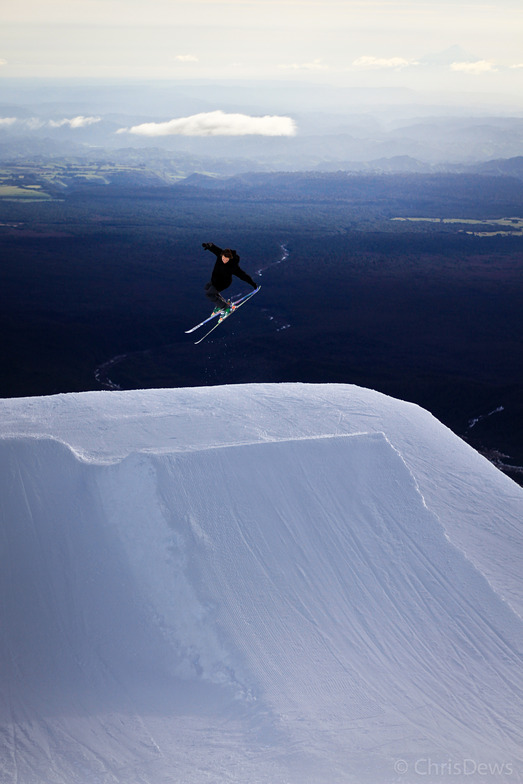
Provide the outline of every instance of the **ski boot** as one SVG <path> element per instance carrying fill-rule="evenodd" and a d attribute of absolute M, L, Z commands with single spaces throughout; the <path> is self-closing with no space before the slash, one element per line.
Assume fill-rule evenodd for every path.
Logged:
<path fill-rule="evenodd" d="M 213 314 L 217 314 L 221 313 L 222 317 L 227 316 L 233 310 L 233 306 L 230 301 L 224 300 L 224 306 L 218 306 L 214 309 Z"/>

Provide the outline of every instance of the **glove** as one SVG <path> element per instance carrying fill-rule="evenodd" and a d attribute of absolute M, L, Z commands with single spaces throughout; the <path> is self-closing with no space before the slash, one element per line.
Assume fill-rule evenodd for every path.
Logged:
<path fill-rule="evenodd" d="M 202 242 L 202 246 L 205 250 L 209 250 L 211 248 L 212 244 L 213 243 L 204 242 L 203 244 Z"/>

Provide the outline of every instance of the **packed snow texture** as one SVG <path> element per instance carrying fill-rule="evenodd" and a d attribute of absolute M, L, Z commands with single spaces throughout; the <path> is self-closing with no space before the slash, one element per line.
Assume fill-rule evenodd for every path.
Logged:
<path fill-rule="evenodd" d="M 351 385 L 261 384 L 192 389 L 88 393 L 0 401 L 2 433 L 0 588 L 0 781 L 4 784 L 386 784 L 390 782 L 523 781 L 523 594 L 522 589 L 523 491 L 421 408 Z"/>

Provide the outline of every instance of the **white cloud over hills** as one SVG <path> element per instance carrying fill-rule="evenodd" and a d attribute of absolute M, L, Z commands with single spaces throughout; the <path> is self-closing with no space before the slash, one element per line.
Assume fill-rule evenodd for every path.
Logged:
<path fill-rule="evenodd" d="M 487 73 L 492 73 L 498 70 L 493 62 L 483 60 L 479 60 L 472 62 L 453 62 L 450 66 L 451 70 L 474 75 L 481 75 Z"/>
<path fill-rule="evenodd" d="M 199 62 L 199 58 L 197 56 L 189 54 L 178 54 L 180 55 L 176 55 L 174 59 L 178 62 L 185 63 L 195 63 Z"/>
<path fill-rule="evenodd" d="M 152 122 L 119 129 L 116 133 L 127 133 L 149 137 L 155 137 L 176 135 L 189 136 L 240 136 L 251 135 L 274 136 L 294 136 L 296 132 L 296 126 L 292 118 L 283 116 L 253 116 L 237 113 L 228 113 L 219 110 L 211 112 L 206 112 L 162 122 Z"/>
<path fill-rule="evenodd" d="M 406 59 L 402 57 L 383 58 L 371 56 L 362 56 L 353 61 L 352 65 L 357 68 L 368 69 L 394 69 L 396 70 L 418 65 L 418 61 Z"/>
<path fill-rule="evenodd" d="M 80 128 L 88 126 L 100 122 L 101 118 L 99 117 L 93 117 L 77 116 L 77 117 L 55 121 L 51 120 L 48 123 L 50 127 L 59 127 L 68 126 L 71 128 Z"/>
<path fill-rule="evenodd" d="M 101 117 L 87 116 L 80 115 L 72 118 L 65 118 L 58 120 L 43 120 L 37 117 L 26 118 L 22 119 L 15 117 L 0 117 L 0 127 L 6 127 L 18 124 L 30 130 L 38 130 L 45 127 L 52 128 L 60 128 L 66 126 L 72 129 L 83 128 L 97 123 L 101 121 Z"/>

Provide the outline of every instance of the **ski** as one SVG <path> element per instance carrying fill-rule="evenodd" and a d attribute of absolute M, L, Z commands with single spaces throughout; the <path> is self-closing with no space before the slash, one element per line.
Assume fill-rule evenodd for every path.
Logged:
<path fill-rule="evenodd" d="M 216 312 L 212 314 L 201 322 L 200 323 L 185 331 L 186 334 L 189 334 L 197 330 L 216 317 L 220 315 L 221 311 Z"/>
<path fill-rule="evenodd" d="M 220 324 L 246 302 L 255 294 L 259 291 L 261 287 L 259 286 L 247 295 L 243 297 L 234 304 L 231 310 L 227 314 L 222 312 L 217 324 L 216 324 L 198 340 L 194 342 L 196 346 L 197 345 L 210 335 Z"/>
<path fill-rule="evenodd" d="M 185 331 L 186 334 L 189 334 L 197 330 L 213 319 L 221 315 L 224 311 L 218 311 L 214 312 L 200 323 Z M 231 303 L 234 308 L 238 306 L 245 298 L 251 296 L 250 295 L 245 295 L 235 300 L 231 301 Z M 254 291 L 251 293 L 255 293 Z"/>

